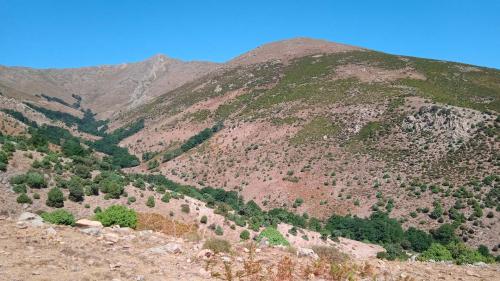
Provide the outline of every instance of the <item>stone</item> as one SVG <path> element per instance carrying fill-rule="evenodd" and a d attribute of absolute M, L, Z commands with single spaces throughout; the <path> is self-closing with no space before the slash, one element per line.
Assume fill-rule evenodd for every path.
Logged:
<path fill-rule="evenodd" d="M 479 277 L 477 278 L 482 277 L 480 275 L 470 270 L 466 270 L 466 273 L 468 276 Z"/>
<path fill-rule="evenodd" d="M 42 226 L 44 225 L 43 220 L 39 215 L 33 213 L 27 212 L 23 212 L 19 217 L 17 221 L 19 222 L 17 223 L 22 223 L 33 226 Z"/>
<path fill-rule="evenodd" d="M 204 249 L 197 253 L 197 258 L 205 260 L 211 259 L 214 255 L 214 252 L 208 249 Z"/>
<path fill-rule="evenodd" d="M 99 228 L 91 227 L 93 228 L 88 228 L 80 229 L 80 232 L 84 233 L 89 235 L 98 236 L 101 234 L 101 229 Z"/>
<path fill-rule="evenodd" d="M 269 247 L 269 242 L 267 238 L 265 236 L 264 239 L 263 237 L 259 243 L 259 247 L 261 248 L 264 248 Z"/>
<path fill-rule="evenodd" d="M 319 257 L 312 249 L 299 247 L 297 250 L 297 256 L 300 257 L 309 257 L 314 259 L 318 259 Z"/>
<path fill-rule="evenodd" d="M 102 223 L 98 221 L 94 221 L 86 219 L 81 219 L 77 221 L 76 221 L 75 225 L 76 227 L 85 228 L 103 228 L 103 227 Z"/>
<path fill-rule="evenodd" d="M 168 243 L 162 246 L 155 247 L 148 250 L 149 253 L 158 254 L 163 254 L 168 253 L 173 254 L 177 254 L 182 252 L 182 248 L 180 244 L 175 243 L 171 242 L 172 243 Z"/>
<path fill-rule="evenodd" d="M 57 231 L 52 227 L 50 227 L 46 229 L 46 234 L 49 236 L 53 236 L 57 235 Z"/>
<path fill-rule="evenodd" d="M 106 233 L 104 236 L 104 240 L 108 242 L 113 244 L 118 242 L 120 239 L 120 238 L 117 234 L 111 233 Z"/>

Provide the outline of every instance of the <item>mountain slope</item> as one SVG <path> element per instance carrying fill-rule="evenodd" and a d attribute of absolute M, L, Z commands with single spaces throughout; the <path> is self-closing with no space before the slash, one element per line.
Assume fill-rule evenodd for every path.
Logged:
<path fill-rule="evenodd" d="M 217 64 L 205 62 L 185 62 L 158 55 L 141 62 L 107 66 L 90 67 L 70 69 L 36 69 L 21 67 L 10 67 L 0 66 L 0 88 L 3 94 L 14 97 L 19 97 L 20 92 L 46 106 L 55 106 L 53 101 L 49 102 L 43 98 L 34 96 L 43 94 L 51 98 L 55 97 L 70 105 L 78 102 L 76 96 L 81 97 L 81 107 L 97 112 L 99 118 L 107 118 L 120 111 L 132 108 L 181 85 L 191 80 L 199 77 L 217 68 Z"/>
<path fill-rule="evenodd" d="M 299 51 L 285 61 L 260 50 L 286 50 L 297 41 L 273 43 L 236 59 L 221 69 L 184 85 L 119 117 L 118 123 L 145 117 L 146 123 L 144 130 L 122 142 L 132 153 L 156 155 L 153 161 L 162 162 L 157 170 L 170 178 L 200 186 L 214 186 L 239 191 L 246 200 L 254 200 L 264 208 L 283 207 L 321 217 L 328 217 L 331 213 L 367 215 L 374 210 L 386 210 L 409 226 L 414 225 L 433 228 L 443 223 L 457 221 L 457 212 L 467 217 L 460 232 L 464 240 L 476 244 L 496 245 L 498 231 L 498 185 L 485 178 L 498 176 L 498 113 L 500 109 L 500 71 L 456 63 L 392 55 L 363 49 L 347 49 L 336 52 L 325 52 L 314 47 L 323 42 L 307 41 L 302 49 L 313 50 L 303 53 Z M 193 149 L 179 150 L 182 143 L 218 122 L 223 122 L 225 127 Z M 135 170 L 148 170 L 146 163 Z"/>

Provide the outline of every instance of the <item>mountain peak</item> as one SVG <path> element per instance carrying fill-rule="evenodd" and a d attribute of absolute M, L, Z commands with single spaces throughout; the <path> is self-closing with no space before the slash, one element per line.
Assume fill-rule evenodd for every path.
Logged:
<path fill-rule="evenodd" d="M 354 50 L 361 50 L 361 48 L 343 44 L 331 42 L 325 40 L 302 37 L 298 37 L 296 38 L 286 39 L 262 45 L 252 50 L 229 61 L 228 64 L 233 65 L 245 65 L 264 62 L 275 59 L 285 61 L 298 57 L 322 53 L 332 53 L 349 51 Z"/>

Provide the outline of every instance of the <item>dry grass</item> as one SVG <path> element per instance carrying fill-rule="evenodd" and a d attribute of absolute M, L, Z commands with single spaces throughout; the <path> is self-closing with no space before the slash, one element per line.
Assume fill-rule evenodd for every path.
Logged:
<path fill-rule="evenodd" d="M 159 214 L 155 213 L 138 213 L 138 217 L 137 230 L 151 230 L 163 233 L 167 235 L 178 237 L 192 237 L 196 236 L 198 226 L 194 224 L 187 224 L 175 221 Z"/>

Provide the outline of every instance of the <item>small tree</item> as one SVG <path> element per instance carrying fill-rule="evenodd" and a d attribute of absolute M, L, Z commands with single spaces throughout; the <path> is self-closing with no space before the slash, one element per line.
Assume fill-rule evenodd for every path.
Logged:
<path fill-rule="evenodd" d="M 208 219 L 206 215 L 203 215 L 200 220 L 200 223 L 205 224 L 207 223 Z"/>
<path fill-rule="evenodd" d="M 72 201 L 76 202 L 80 202 L 84 200 L 84 191 L 81 185 L 71 185 L 69 188 L 69 194 L 68 198 Z"/>
<path fill-rule="evenodd" d="M 248 240 L 250 237 L 250 232 L 247 230 L 243 230 L 240 234 L 240 238 L 243 240 Z"/>
<path fill-rule="evenodd" d="M 31 197 L 30 199 L 26 193 L 21 193 L 17 198 L 17 200 L 16 198 L 17 203 L 21 204 L 28 203 L 26 204 L 31 204 L 32 202 Z"/>
<path fill-rule="evenodd" d="M 64 196 L 62 192 L 59 188 L 55 187 L 48 192 L 48 197 L 46 201 L 46 205 L 50 207 L 59 208 L 63 207 L 64 205 Z"/>
<path fill-rule="evenodd" d="M 151 208 L 155 207 L 155 200 L 153 196 L 149 196 L 147 200 L 146 205 L 147 206 Z"/>

